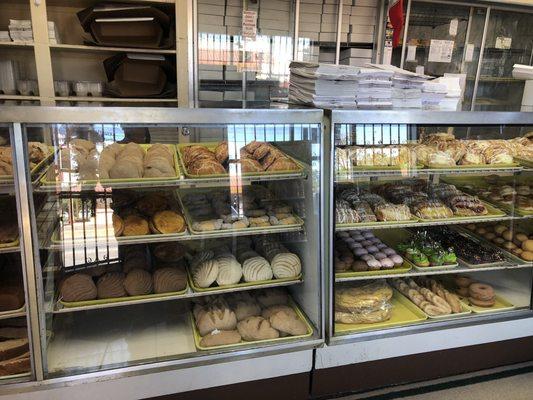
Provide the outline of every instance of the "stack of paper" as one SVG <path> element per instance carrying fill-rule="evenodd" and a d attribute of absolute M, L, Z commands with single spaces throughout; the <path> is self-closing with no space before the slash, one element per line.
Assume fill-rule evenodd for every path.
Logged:
<path fill-rule="evenodd" d="M 439 109 L 449 111 L 461 111 L 462 91 L 460 81 L 461 78 L 458 76 L 446 76 L 444 77 L 440 77 L 432 81 L 442 85 L 446 87 L 446 93 L 445 97 L 440 100 L 439 104 Z"/>
<path fill-rule="evenodd" d="M 7 31 L 0 31 L 0 42 L 11 42 L 11 37 L 10 39 L 9 32 Z"/>
<path fill-rule="evenodd" d="M 15 42 L 33 42 L 33 34 L 31 22 L 30 20 L 16 20 L 10 19 L 8 28 L 11 39 Z"/>
<path fill-rule="evenodd" d="M 447 89 L 446 85 L 433 80 L 424 82 L 422 88 L 422 108 L 427 109 L 439 109 L 441 101 L 445 98 L 447 93 Z"/>
<path fill-rule="evenodd" d="M 292 61 L 290 65 L 289 96 L 289 100 L 293 102 L 307 104 L 325 108 L 356 108 L 356 92 L 358 85 L 357 78 L 360 72 L 359 68 L 350 66 L 299 62 Z"/>
<path fill-rule="evenodd" d="M 59 34 L 55 22 L 51 21 L 48 21 L 48 36 L 50 44 L 60 44 L 61 42 L 59 38 Z"/>
<path fill-rule="evenodd" d="M 361 68 L 357 78 L 357 85 L 356 97 L 357 107 L 361 109 L 387 109 L 392 107 L 392 83 L 391 79 L 393 75 L 392 72 L 371 67 Z"/>

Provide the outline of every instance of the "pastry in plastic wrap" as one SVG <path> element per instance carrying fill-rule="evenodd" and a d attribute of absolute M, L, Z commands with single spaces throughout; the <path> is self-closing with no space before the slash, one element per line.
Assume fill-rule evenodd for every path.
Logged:
<path fill-rule="evenodd" d="M 219 143 L 214 150 L 215 157 L 218 162 L 222 164 L 226 162 L 228 160 L 229 156 L 228 143 L 225 141 Z"/>
<path fill-rule="evenodd" d="M 460 216 L 475 216 L 484 215 L 488 214 L 488 211 L 484 204 L 476 197 L 464 194 L 462 195 L 457 195 L 451 196 L 446 198 L 446 202 L 450 207 L 455 215 Z"/>
<path fill-rule="evenodd" d="M 123 297 L 127 295 L 124 285 L 125 275 L 121 272 L 108 272 L 99 278 L 97 282 L 97 290 L 98 298 L 101 299 Z"/>
<path fill-rule="evenodd" d="M 335 211 L 336 221 L 337 224 L 346 224 L 357 223 L 361 220 L 358 214 L 355 210 L 351 208 L 348 202 L 343 200 L 336 200 L 336 207 Z"/>
<path fill-rule="evenodd" d="M 274 277 L 277 279 L 288 278 L 293 278 L 297 276 L 301 273 L 301 262 L 299 257 L 295 254 L 286 252 L 287 253 L 280 253 L 276 255 L 272 258 L 271 265 Z"/>
<path fill-rule="evenodd" d="M 241 342 L 241 336 L 237 330 L 215 330 L 202 337 L 200 341 L 200 346 L 205 347 L 210 347 L 226 345 L 235 344 Z"/>
<path fill-rule="evenodd" d="M 478 165 L 485 164 L 485 159 L 483 155 L 484 154 L 473 152 L 468 152 L 464 154 L 464 155 L 461 159 L 459 163 L 459 164 L 464 165 Z"/>
<path fill-rule="evenodd" d="M 263 171 L 263 167 L 259 162 L 254 159 L 241 159 L 240 162 L 241 168 L 241 172 L 244 173 L 261 172 Z"/>
<path fill-rule="evenodd" d="M 60 294 L 63 300 L 67 302 L 85 301 L 97 299 L 97 289 L 92 278 L 88 275 L 81 273 L 72 275 L 63 280 L 60 286 Z"/>
<path fill-rule="evenodd" d="M 287 157 L 281 157 L 277 159 L 268 167 L 267 171 L 291 171 L 299 169 L 298 165 L 292 160 Z"/>
<path fill-rule="evenodd" d="M 204 307 L 200 307 L 195 314 L 196 322 L 197 327 L 201 336 L 205 336 L 215 330 L 234 330 L 237 325 L 237 320 L 234 312 L 229 307 L 225 301 L 219 299 Z"/>
<path fill-rule="evenodd" d="M 196 285 L 201 288 L 206 288 L 212 285 L 216 280 L 218 276 L 219 270 L 219 265 L 217 260 L 211 259 L 203 262 L 194 267 L 192 271 L 193 280 Z"/>
<path fill-rule="evenodd" d="M 265 258 L 261 257 L 255 257 L 248 259 L 244 262 L 242 267 L 243 273 L 243 278 L 245 282 L 250 282 L 270 280 L 273 276 L 273 272 L 271 266 Z"/>
<path fill-rule="evenodd" d="M 384 303 L 389 301 L 392 297 L 393 291 L 383 280 L 378 280 L 372 282 L 359 285 L 350 286 L 350 285 L 337 288 L 335 294 L 335 311 L 349 312 L 380 307 Z"/>
<path fill-rule="evenodd" d="M 145 295 L 149 294 L 153 292 L 153 285 L 152 278 L 151 274 L 147 271 L 143 269 L 134 269 L 128 272 L 124 281 L 124 287 L 128 295 L 132 296 Z"/>
<path fill-rule="evenodd" d="M 216 279 L 217 284 L 220 286 L 237 284 L 241 279 L 243 272 L 240 263 L 232 256 L 222 256 L 216 258 L 218 265 L 218 275 Z"/>
<path fill-rule="evenodd" d="M 262 340 L 275 339 L 279 337 L 280 335 L 278 331 L 272 327 L 269 321 L 260 316 L 253 316 L 245 319 L 237 323 L 237 329 L 243 339 L 243 340 L 250 341 Z"/>
<path fill-rule="evenodd" d="M 408 206 L 403 204 L 399 205 L 390 203 L 383 203 L 385 204 L 380 204 L 375 207 L 374 210 L 376 216 L 379 221 L 403 221 L 410 220 L 412 217 Z"/>
<path fill-rule="evenodd" d="M 186 288 L 187 284 L 187 279 L 185 271 L 181 268 L 175 267 L 164 267 L 156 270 L 153 274 L 153 279 L 154 293 L 162 293 L 177 292 L 181 291 Z"/>

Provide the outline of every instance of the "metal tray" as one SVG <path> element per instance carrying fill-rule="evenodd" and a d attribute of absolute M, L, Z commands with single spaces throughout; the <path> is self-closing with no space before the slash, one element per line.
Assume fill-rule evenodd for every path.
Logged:
<path fill-rule="evenodd" d="M 409 325 L 427 320 L 427 315 L 424 313 L 410 301 L 398 292 L 393 289 L 393 297 L 391 298 L 392 310 L 391 317 L 389 320 L 376 323 L 360 324 L 352 324 L 334 323 L 334 329 L 335 335 L 344 335 L 372 330 L 378 330 Z"/>
<path fill-rule="evenodd" d="M 183 160 L 182 149 L 189 146 L 196 145 L 206 147 L 210 150 L 214 150 L 220 142 L 204 142 L 202 143 L 187 143 L 177 144 L 177 148 L 179 157 L 179 162 L 186 178 L 193 179 L 201 179 L 224 178 L 230 177 L 230 174 L 227 172 L 223 174 L 199 175 L 190 174 L 185 165 Z M 283 152 L 283 154 L 297 164 L 299 168 L 296 170 L 274 171 L 252 172 L 242 172 L 237 176 L 250 177 L 256 177 L 282 175 L 295 175 L 303 176 L 305 171 L 304 164 L 298 160 L 290 156 Z"/>
<path fill-rule="evenodd" d="M 277 231 L 282 231 L 288 228 L 300 228 L 304 225 L 304 221 L 297 215 L 293 213 L 293 217 L 296 219 L 297 223 L 289 225 L 272 225 L 269 227 L 252 227 L 233 229 L 223 229 L 207 231 L 197 231 L 192 228 L 194 221 L 190 215 L 181 198 L 181 197 L 178 191 L 178 200 L 182 210 L 183 210 L 183 214 L 190 233 L 194 235 L 213 235 L 215 236 L 223 232 L 241 232 L 239 233 L 248 232 L 252 233 L 256 232 L 269 233 L 274 233 Z M 195 190 L 196 193 L 202 193 L 202 190 Z"/>
<path fill-rule="evenodd" d="M 173 155 L 174 161 L 175 176 L 171 177 L 135 178 L 111 179 L 87 180 L 74 180 L 72 181 L 59 179 L 56 175 L 55 170 L 55 164 L 50 165 L 47 171 L 43 175 L 40 181 L 40 185 L 41 189 L 51 189 L 55 190 L 60 186 L 65 186 L 70 189 L 73 186 L 83 186 L 87 189 L 100 185 L 104 187 L 125 188 L 134 188 L 140 186 L 163 185 L 167 184 L 172 185 L 176 185 L 181 180 L 181 174 L 175 145 L 169 144 L 165 144 L 171 151 Z M 140 144 L 143 149 L 148 150 L 152 145 L 150 144 Z M 78 175 L 77 173 L 71 172 L 64 172 L 67 175 Z M 59 171 L 59 174 L 64 173 Z"/>
<path fill-rule="evenodd" d="M 290 282 L 303 282 L 302 273 L 293 278 L 286 278 L 278 279 L 274 278 L 269 280 L 265 280 L 250 282 L 240 282 L 236 284 L 220 286 L 212 286 L 205 288 L 201 288 L 195 285 L 192 275 L 188 267 L 187 273 L 189 285 L 193 291 L 201 293 L 210 292 L 217 293 L 215 292 L 228 289 L 239 288 L 259 288 L 266 284 Z"/>
<path fill-rule="evenodd" d="M 200 345 L 201 337 L 197 328 L 192 311 L 190 314 L 190 320 L 196 348 L 201 351 L 212 350 L 230 349 L 257 344 L 273 344 L 281 342 L 296 340 L 306 338 L 312 336 L 313 332 L 313 329 L 309 321 L 294 301 L 290 297 L 289 304 L 294 310 L 298 316 L 305 324 L 307 328 L 307 333 L 303 335 L 280 337 L 275 339 L 271 339 L 252 341 L 242 341 L 236 344 L 223 345 L 208 347 L 204 347 Z"/>
<path fill-rule="evenodd" d="M 16 237 L 18 238 L 11 242 L 1 243 L 0 244 L 0 249 L 4 249 L 3 250 L 10 248 L 18 248 L 20 241 L 18 237 Z"/>

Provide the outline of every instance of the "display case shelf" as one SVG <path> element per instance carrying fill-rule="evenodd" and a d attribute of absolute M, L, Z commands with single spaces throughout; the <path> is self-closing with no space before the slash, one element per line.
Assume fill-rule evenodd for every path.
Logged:
<path fill-rule="evenodd" d="M 34 46 L 34 42 L 0 42 L 0 48 L 4 48 L 8 49 L 15 48 L 28 49 L 32 49 Z"/>
<path fill-rule="evenodd" d="M 126 98 L 104 97 L 80 96 L 70 96 L 66 97 L 55 97 L 56 101 L 83 102 L 101 102 L 108 103 L 106 102 L 117 103 L 175 103 L 179 100 L 176 98 Z"/>
<path fill-rule="evenodd" d="M 176 49 L 148 49 L 138 48 L 116 47 L 110 47 L 94 46 L 71 44 L 52 44 L 50 46 L 51 50 L 56 51 L 64 51 L 86 53 L 115 53 L 119 52 L 136 53 L 163 54 L 176 54 Z"/>

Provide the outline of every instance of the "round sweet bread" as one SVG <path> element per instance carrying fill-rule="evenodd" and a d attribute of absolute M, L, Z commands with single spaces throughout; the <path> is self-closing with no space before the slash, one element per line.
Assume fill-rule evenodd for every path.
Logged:
<path fill-rule="evenodd" d="M 192 276 L 193 274 L 193 280 L 196 285 L 201 288 L 206 288 L 210 286 L 215 282 L 218 276 L 219 270 L 219 265 L 217 261 L 212 259 L 212 260 L 205 261 L 199 264 L 193 268 Z"/>
<path fill-rule="evenodd" d="M 124 231 L 124 223 L 121 217 L 116 214 L 112 214 L 112 223 L 115 237 L 118 237 L 122 235 Z"/>
<path fill-rule="evenodd" d="M 168 208 L 168 201 L 167 197 L 160 193 L 156 192 L 157 193 L 152 193 L 142 197 L 136 204 L 136 208 L 142 213 L 147 216 L 152 216 L 159 211 L 162 211 Z"/>
<path fill-rule="evenodd" d="M 241 264 L 245 262 L 247 259 L 255 257 L 257 257 L 260 255 L 254 250 L 252 250 L 251 248 L 242 251 L 238 251 L 237 254 L 237 259 Z"/>
<path fill-rule="evenodd" d="M 151 222 L 151 230 L 155 233 L 167 234 L 176 233 L 182 232 L 185 228 L 185 221 L 183 217 L 176 212 L 168 210 L 156 212 L 153 216 Z"/>
<path fill-rule="evenodd" d="M 251 282 L 268 280 L 272 279 L 273 274 L 271 266 L 265 258 L 259 256 L 247 259 L 243 264 L 243 277 L 246 282 Z"/>
<path fill-rule="evenodd" d="M 153 290 L 153 286 L 152 277 L 150 273 L 143 269 L 134 269 L 129 272 L 126 276 L 124 283 L 124 287 L 129 296 L 133 296 L 150 294 Z"/>
<path fill-rule="evenodd" d="M 279 253 L 274 256 L 271 262 L 271 265 L 273 272 L 274 277 L 278 279 L 287 278 L 292 278 L 298 276 L 301 272 L 301 262 L 299 258 L 296 254 L 290 253 Z"/>
<path fill-rule="evenodd" d="M 67 302 L 84 301 L 96 299 L 97 293 L 97 289 L 91 277 L 82 273 L 78 273 L 68 277 L 61 283 L 60 292 L 62 299 Z"/>
<path fill-rule="evenodd" d="M 132 236 L 149 235 L 150 231 L 148 222 L 144 218 L 134 215 L 130 215 L 124 219 L 124 227 L 123 236 Z"/>
<path fill-rule="evenodd" d="M 193 258 L 190 263 L 190 265 L 193 269 L 200 264 L 206 261 L 211 260 L 214 256 L 214 252 L 210 250 L 205 250 L 197 253 Z"/>
<path fill-rule="evenodd" d="M 109 272 L 99 278 L 97 282 L 97 295 L 99 299 L 112 298 L 123 297 L 127 295 L 124 286 L 124 281 L 125 277 L 122 272 Z"/>
<path fill-rule="evenodd" d="M 161 293 L 178 292 L 182 290 L 186 287 L 187 282 L 186 275 L 183 269 L 175 267 L 167 267 L 165 268 L 160 268 L 154 272 L 153 277 L 154 293 Z"/>
<path fill-rule="evenodd" d="M 216 281 L 219 286 L 230 285 L 235 284 L 239 282 L 242 276 L 242 269 L 240 263 L 232 256 L 222 256 L 216 258 L 219 268 L 218 275 Z"/>

